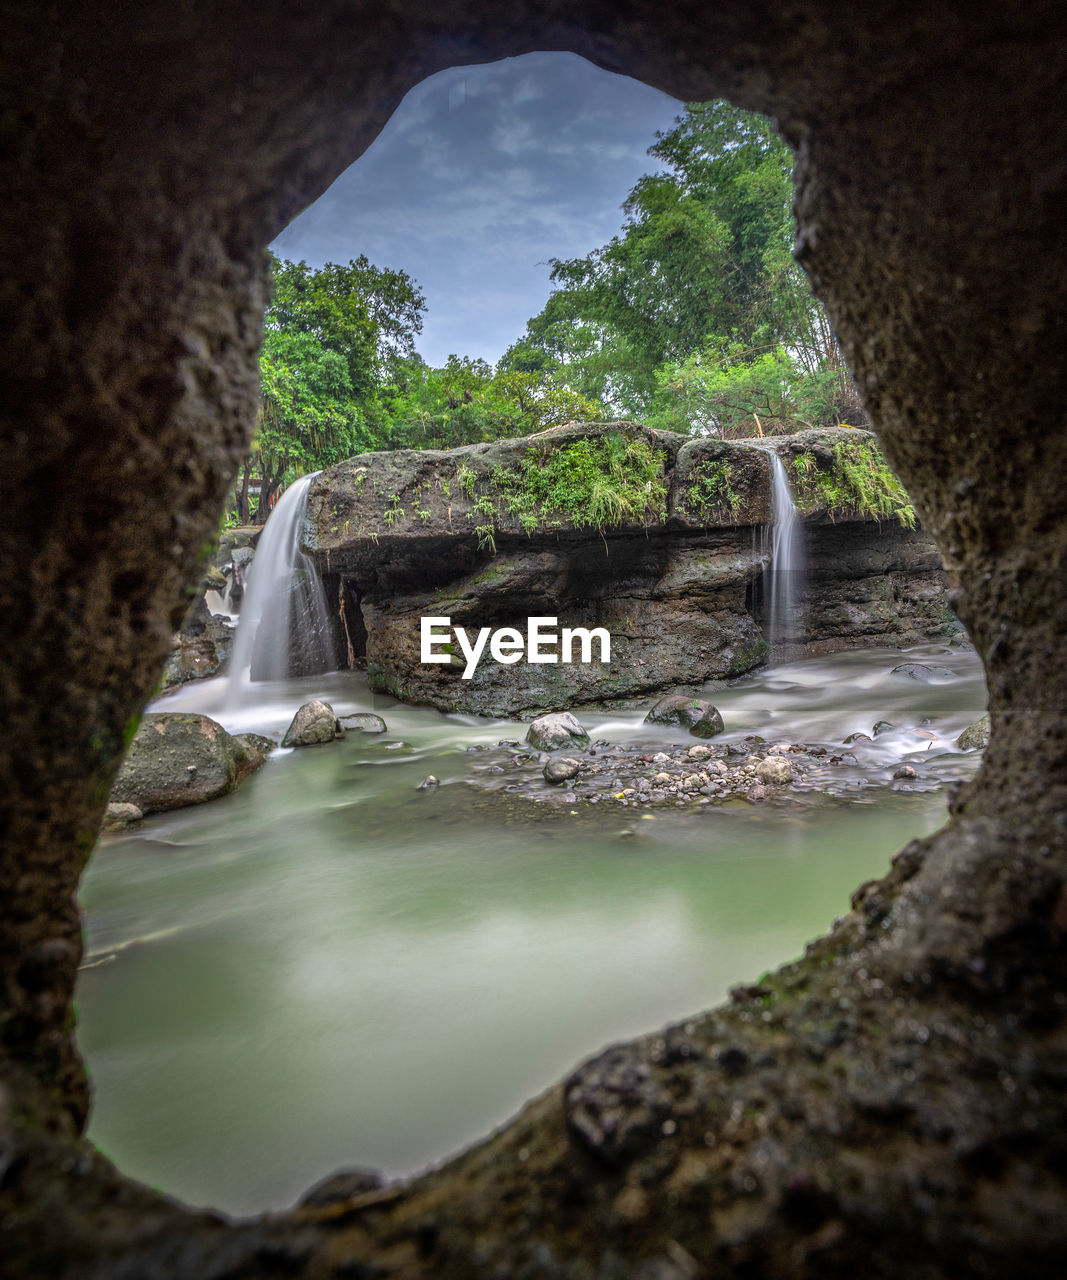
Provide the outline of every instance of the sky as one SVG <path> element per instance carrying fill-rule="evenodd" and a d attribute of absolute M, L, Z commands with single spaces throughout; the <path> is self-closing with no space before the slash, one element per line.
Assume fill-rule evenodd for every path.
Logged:
<path fill-rule="evenodd" d="M 270 246 L 277 256 L 318 266 L 366 255 L 375 265 L 407 271 L 423 289 L 428 305 L 417 350 L 432 366 L 442 365 L 451 352 L 495 361 L 522 333 L 527 319 L 541 311 L 550 291 L 548 259 L 583 256 L 610 239 L 622 227 L 622 204 L 636 180 L 658 166 L 646 153 L 657 130 L 669 129 L 682 104 L 645 84 L 601 70 L 573 54 L 535 53 L 483 66 L 450 69 L 425 80 L 409 93 L 375 142 L 321 197 L 290 224 Z"/>

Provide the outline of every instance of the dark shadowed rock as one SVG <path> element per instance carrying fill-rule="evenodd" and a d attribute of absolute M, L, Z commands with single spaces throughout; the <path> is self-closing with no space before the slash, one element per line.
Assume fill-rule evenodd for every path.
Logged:
<path fill-rule="evenodd" d="M 588 744 L 590 736 L 574 715 L 569 712 L 557 712 L 538 717 L 530 724 L 525 740 L 539 751 L 555 751 L 570 746 L 583 746 Z"/>
<path fill-rule="evenodd" d="M 242 738 L 232 736 L 220 725 L 203 714 L 155 713 L 146 715 L 133 740 L 113 788 L 111 798 L 113 803 L 135 805 L 144 813 L 169 810 L 210 800 L 232 792 L 245 777 L 265 763 L 266 755 Z"/>
<path fill-rule="evenodd" d="M 314 700 L 302 705 L 294 716 L 282 741 L 282 747 L 294 747 L 324 744 L 345 736 L 345 731 L 330 704 L 320 700 Z"/>
<path fill-rule="evenodd" d="M 990 715 L 986 713 L 961 733 L 956 741 L 956 745 L 963 750 L 981 749 L 987 746 L 989 741 L 991 728 Z"/>
<path fill-rule="evenodd" d="M 547 782 L 554 784 L 560 784 L 577 776 L 580 766 L 579 761 L 566 757 L 550 759 L 544 766 L 543 776 Z"/>
<path fill-rule="evenodd" d="M 724 731 L 724 723 L 718 710 L 707 700 L 686 695 L 674 694 L 660 699 L 646 715 L 646 723 L 678 725 L 687 729 L 696 737 L 709 738 Z"/>
<path fill-rule="evenodd" d="M 655 1080 L 651 1066 L 638 1045 L 621 1045 L 610 1048 L 572 1074 L 564 1084 L 565 1117 L 569 1130 L 588 1150 L 609 1164 L 622 1164 L 655 1144 L 671 1111 L 671 1097 Z"/>
<path fill-rule="evenodd" d="M 357 1167 L 338 1171 L 324 1178 L 307 1191 L 298 1203 L 301 1208 L 322 1208 L 359 1197 L 380 1190 L 384 1185 L 384 1177 L 379 1171 L 366 1168 Z"/>
<path fill-rule="evenodd" d="M 947 680 L 953 680 L 957 678 L 956 673 L 946 668 L 922 663 L 904 663 L 893 668 L 890 674 L 908 678 L 925 683 L 937 683 Z"/>

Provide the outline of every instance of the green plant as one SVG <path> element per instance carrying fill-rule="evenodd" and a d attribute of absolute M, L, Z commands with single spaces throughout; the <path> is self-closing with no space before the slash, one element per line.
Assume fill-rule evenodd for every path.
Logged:
<path fill-rule="evenodd" d="M 732 488 L 732 467 L 728 462 L 719 460 L 707 460 L 696 465 L 690 474 L 689 483 L 682 504 L 687 514 L 700 521 L 710 523 L 714 517 L 726 515 L 733 516 L 741 505 L 740 495 Z"/>
<path fill-rule="evenodd" d="M 903 486 L 889 467 L 874 439 L 859 439 L 838 442 L 832 447 L 830 466 L 820 467 L 814 453 L 806 452 L 793 459 L 792 468 L 799 505 L 806 507 L 824 506 L 830 518 L 865 516 L 877 519 L 896 518 L 904 528 L 915 528 L 916 513 Z"/>
<path fill-rule="evenodd" d="M 384 519 L 387 525 L 391 527 L 399 519 L 404 519 L 406 515 L 404 509 L 400 507 L 400 501 L 399 494 L 395 493 L 391 496 L 390 504 L 386 509 L 384 513 Z"/>
<path fill-rule="evenodd" d="M 456 472 L 456 477 L 465 493 L 469 497 L 473 497 L 476 483 L 476 476 L 472 469 L 468 467 L 465 463 L 461 463 Z"/>
<path fill-rule="evenodd" d="M 475 527 L 474 531 L 478 539 L 478 545 L 480 550 L 488 550 L 495 555 L 496 550 L 495 531 L 495 526 L 491 524 L 484 524 Z"/>

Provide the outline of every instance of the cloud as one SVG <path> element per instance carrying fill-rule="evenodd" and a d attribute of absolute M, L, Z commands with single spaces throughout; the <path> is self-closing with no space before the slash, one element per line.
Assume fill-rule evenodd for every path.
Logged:
<path fill-rule="evenodd" d="M 598 69 L 574 55 L 541 53 L 478 67 L 458 68 L 435 75 L 412 90 L 368 151 L 279 236 L 272 247 L 277 254 L 319 265 L 365 254 L 380 265 L 408 270 L 423 288 L 430 305 L 419 350 L 432 364 L 442 363 L 449 351 L 495 360 L 522 332 L 526 319 L 541 309 L 549 290 L 547 258 L 579 256 L 609 239 L 621 227 L 621 205 L 636 179 L 656 166 L 646 154 L 656 131 L 668 128 L 681 105 L 648 86 Z"/>

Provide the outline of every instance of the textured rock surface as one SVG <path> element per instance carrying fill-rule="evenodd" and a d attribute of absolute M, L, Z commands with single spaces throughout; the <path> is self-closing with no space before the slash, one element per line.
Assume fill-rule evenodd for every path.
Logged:
<path fill-rule="evenodd" d="M 761 582 L 768 560 L 764 530 L 770 519 L 770 468 L 765 452 L 746 443 L 694 440 L 628 423 L 564 427 L 535 436 L 445 451 L 361 455 L 321 474 L 309 492 L 309 552 L 345 599 L 359 601 L 358 635 L 371 686 L 405 700 L 451 710 L 511 715 L 605 700 L 632 699 L 662 689 L 740 675 L 765 660 L 769 650 L 762 628 Z M 856 517 L 834 523 L 815 502 L 805 509 L 811 568 L 790 627 L 790 650 L 815 652 L 870 644 L 915 642 L 942 629 L 948 616 L 940 557 L 931 539 L 889 520 Z M 564 514 L 544 511 L 534 526 L 524 529 L 497 477 L 502 467 L 514 471 L 532 451 L 540 458 L 578 442 L 618 435 L 648 442 L 661 459 L 665 489 L 663 509 L 599 529 L 578 526 Z M 458 647 L 450 664 L 421 663 L 420 620 L 443 616 L 470 632 L 488 625 L 524 629 L 529 616 L 557 617 L 560 627 L 604 628 L 611 636 L 611 662 L 602 665 L 596 644 L 588 662 L 503 666 L 485 657 L 469 680 Z M 821 467 L 836 442 L 870 440 L 867 431 L 831 430 L 778 441 L 784 454 L 818 444 Z"/>
<path fill-rule="evenodd" d="M 57 4 L 8 7 L 3 51 L 4 317 L 9 331 L 0 351 L 4 437 L 0 692 L 5 710 L 0 801 L 0 1129 L 3 1268 L 14 1277 L 341 1275 L 590 1277 L 1061 1276 L 1067 1264 L 1064 1191 L 1067 812 L 1067 602 L 1061 585 L 1067 535 L 1063 225 L 1067 16 L 1061 4 L 790 4 L 545 0 L 488 6 L 469 0 L 168 5 Z M 987 667 L 992 735 L 977 780 L 958 796 L 947 829 L 903 851 L 885 880 L 863 887 L 845 921 L 801 961 L 738 995 L 736 1004 L 633 1047 L 672 1102 L 674 1128 L 612 1170 L 566 1127 L 562 1091 L 552 1089 L 492 1139 L 381 1201 L 236 1224 L 185 1208 L 126 1178 L 80 1137 L 90 1096 L 73 1038 L 72 994 L 82 946 L 76 892 L 123 751 L 215 538 L 223 499 L 255 426 L 266 244 L 373 139 L 407 89 L 442 67 L 548 48 L 568 49 L 690 101 L 720 94 L 774 115 L 797 151 L 797 253 L 823 300 L 887 452 L 958 581 L 958 611 Z"/>
<path fill-rule="evenodd" d="M 345 736 L 345 732 L 331 705 L 321 700 L 314 700 L 302 705 L 295 714 L 282 740 L 282 747 L 294 747 L 324 744 Z"/>
<path fill-rule="evenodd" d="M 224 671 L 232 652 L 237 627 L 226 618 L 209 612 L 204 597 L 200 596 L 183 621 L 180 629 L 172 638 L 164 666 L 160 689 L 165 690 L 196 679 L 208 678 Z"/>
<path fill-rule="evenodd" d="M 568 712 L 559 712 L 540 716 L 531 723 L 525 740 L 537 749 L 545 751 L 556 751 L 568 746 L 588 744 L 589 739 L 588 732 L 575 716 Z"/>
<path fill-rule="evenodd" d="M 991 727 L 990 717 L 987 713 L 974 723 L 966 728 L 958 737 L 957 744 L 961 749 L 967 750 L 985 748 L 989 743 Z"/>
<path fill-rule="evenodd" d="M 672 694 L 658 700 L 646 716 L 646 722 L 682 725 L 697 737 L 710 738 L 724 731 L 724 723 L 718 710 L 708 700 L 686 695 Z"/>
<path fill-rule="evenodd" d="M 222 726 L 204 715 L 181 713 L 153 713 L 146 715 L 132 742 L 112 790 L 112 803 L 135 805 L 143 814 L 179 808 L 217 798 L 236 789 L 241 781 L 265 762 L 266 756 L 253 741 L 228 734 Z"/>

